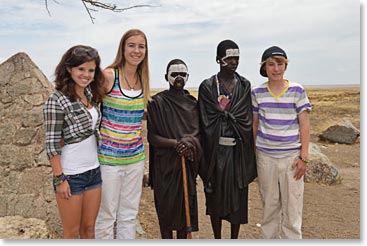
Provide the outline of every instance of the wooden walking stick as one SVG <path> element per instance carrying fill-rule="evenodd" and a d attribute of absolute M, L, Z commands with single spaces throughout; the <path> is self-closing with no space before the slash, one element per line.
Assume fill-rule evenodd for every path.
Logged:
<path fill-rule="evenodd" d="M 192 239 L 191 231 L 192 231 L 191 225 L 190 214 L 189 205 L 188 192 L 188 188 L 186 170 L 185 157 L 183 156 L 181 157 L 183 182 L 184 194 L 185 211 L 186 219 L 186 225 L 187 237 L 188 239 Z"/>

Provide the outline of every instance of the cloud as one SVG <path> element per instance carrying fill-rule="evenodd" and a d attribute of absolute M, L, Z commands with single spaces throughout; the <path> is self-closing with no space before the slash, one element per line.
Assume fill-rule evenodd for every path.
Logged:
<path fill-rule="evenodd" d="M 291 63 L 286 75 L 302 83 L 360 83 L 360 3 L 355 0 L 328 0 L 324 1 L 314 0 L 282 0 L 278 1 L 262 0 L 230 1 L 216 0 L 209 1 L 185 0 L 163 0 L 159 1 L 147 0 L 122 1 L 122 7 L 138 4 L 151 4 L 160 7 L 132 9 L 121 13 L 115 13 L 105 10 L 94 12 L 95 24 L 91 23 L 88 15 L 80 1 L 60 1 L 59 5 L 53 1 L 49 1 L 50 18 L 42 1 L 37 0 L 21 1 L 3 0 L 0 9 L 0 31 L 1 57 L 9 57 L 20 51 L 27 52 L 49 78 L 65 50 L 75 44 L 87 44 L 97 48 L 102 58 L 102 66 L 110 65 L 115 56 L 117 47 L 123 33 L 130 28 L 138 28 L 144 31 L 148 38 L 151 77 L 153 87 L 167 87 L 163 77 L 168 60 L 175 58 L 183 58 L 188 65 L 190 73 L 189 86 L 197 87 L 202 80 L 218 71 L 218 66 L 215 62 L 216 45 L 223 39 L 232 39 L 240 45 L 241 54 L 239 72 L 256 84 L 262 83 L 265 79 L 259 75 L 258 71 L 261 54 L 265 48 L 275 44 L 284 48 L 289 54 Z"/>

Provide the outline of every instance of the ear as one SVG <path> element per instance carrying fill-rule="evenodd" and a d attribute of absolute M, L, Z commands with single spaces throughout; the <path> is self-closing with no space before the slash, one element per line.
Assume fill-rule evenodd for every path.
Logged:
<path fill-rule="evenodd" d="M 265 66 L 263 66 L 262 69 L 263 73 L 266 74 L 267 74 Z"/>
<path fill-rule="evenodd" d="M 168 76 L 169 75 L 165 74 L 165 79 L 168 83 Z"/>
<path fill-rule="evenodd" d="M 67 66 L 66 69 L 71 75 L 71 67 Z"/>
<path fill-rule="evenodd" d="M 220 59 L 217 55 L 216 57 L 216 61 L 219 65 L 220 63 Z"/>

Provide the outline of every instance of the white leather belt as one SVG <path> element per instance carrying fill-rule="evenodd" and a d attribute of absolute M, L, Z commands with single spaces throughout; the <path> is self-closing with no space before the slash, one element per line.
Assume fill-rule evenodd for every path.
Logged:
<path fill-rule="evenodd" d="M 236 145 L 236 141 L 235 138 L 225 137 L 220 137 L 219 140 L 219 145 L 230 146 L 234 146 Z"/>

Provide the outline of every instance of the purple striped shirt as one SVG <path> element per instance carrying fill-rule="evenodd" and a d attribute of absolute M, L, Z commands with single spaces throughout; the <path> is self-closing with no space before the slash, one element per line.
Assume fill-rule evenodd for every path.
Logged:
<path fill-rule="evenodd" d="M 286 156 L 291 154 L 301 148 L 301 143 L 299 129 L 298 115 L 305 110 L 311 111 L 311 105 L 304 89 L 300 84 L 296 83 L 288 82 L 288 86 L 280 95 L 276 96 L 271 93 L 267 83 L 265 83 L 252 89 L 252 95 L 253 113 L 258 114 L 259 122 L 257 132 L 256 143 L 257 149 L 280 156 Z"/>

